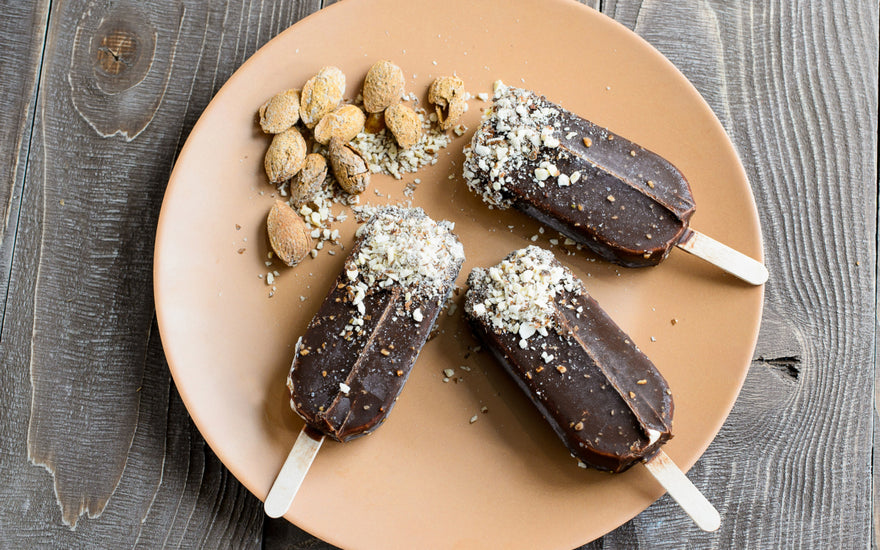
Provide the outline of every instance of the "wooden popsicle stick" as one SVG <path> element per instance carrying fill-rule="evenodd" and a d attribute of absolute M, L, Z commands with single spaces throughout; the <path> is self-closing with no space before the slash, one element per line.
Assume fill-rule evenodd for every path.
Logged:
<path fill-rule="evenodd" d="M 324 436 L 305 425 L 299 434 L 291 450 L 273 484 L 264 502 L 264 510 L 269 517 L 276 518 L 283 516 L 289 509 L 310 467 L 324 440 Z"/>
<path fill-rule="evenodd" d="M 721 521 L 719 512 L 692 483 L 664 451 L 660 450 L 652 459 L 644 463 L 647 469 L 669 494 L 694 521 L 702 530 L 710 532 L 717 530 L 720 526 Z"/>
<path fill-rule="evenodd" d="M 719 267 L 731 274 L 753 285 L 761 285 L 767 281 L 769 274 L 765 266 L 761 263 L 693 229 L 689 229 L 682 239 L 676 246 Z"/>

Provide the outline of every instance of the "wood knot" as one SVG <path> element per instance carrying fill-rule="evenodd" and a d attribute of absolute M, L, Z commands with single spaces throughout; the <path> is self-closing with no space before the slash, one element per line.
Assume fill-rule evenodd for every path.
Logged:
<path fill-rule="evenodd" d="M 102 137 L 120 135 L 130 142 L 147 127 L 161 105 L 169 84 L 185 11 L 183 5 L 177 10 L 162 9 L 136 0 L 120 0 L 102 3 L 93 2 L 93 9 L 85 10 L 76 29 L 68 77 L 73 105 L 79 115 Z"/>
<path fill-rule="evenodd" d="M 131 88 L 142 81 L 150 70 L 153 60 L 156 43 L 155 31 L 143 15 L 131 10 L 120 9 L 104 18 L 96 29 L 91 41 L 92 73 L 100 89 L 109 94 L 115 94 Z"/>
<path fill-rule="evenodd" d="M 137 37 L 125 30 L 116 30 L 102 37 L 96 53 L 98 65 L 107 75 L 117 75 L 133 65 L 139 53 L 137 46 Z"/>

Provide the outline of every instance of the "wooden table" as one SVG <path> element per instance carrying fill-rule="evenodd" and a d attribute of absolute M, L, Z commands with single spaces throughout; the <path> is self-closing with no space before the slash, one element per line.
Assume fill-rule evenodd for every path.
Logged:
<path fill-rule="evenodd" d="M 169 376 L 155 322 L 151 279 L 153 238 L 164 189 L 176 155 L 200 113 L 227 78 L 266 41 L 329 1 L 268 0 L 256 2 L 36 0 L 4 3 L 0 27 L 3 54 L 0 63 L 0 154 L 0 265 L 0 403 L 0 548 L 142 547 L 331 548 L 282 520 L 268 521 L 259 502 L 226 471 L 193 426 Z M 770 272 L 761 334 L 746 384 L 723 430 L 689 475 L 718 505 L 724 524 L 715 534 L 700 533 L 666 496 L 632 521 L 584 548 L 687 547 L 712 548 L 869 547 L 877 521 L 872 490 L 876 354 L 877 268 L 878 2 L 870 1 L 593 0 L 586 2 L 639 33 L 666 55 L 696 85 L 727 129 L 746 167 L 758 205 Z"/>

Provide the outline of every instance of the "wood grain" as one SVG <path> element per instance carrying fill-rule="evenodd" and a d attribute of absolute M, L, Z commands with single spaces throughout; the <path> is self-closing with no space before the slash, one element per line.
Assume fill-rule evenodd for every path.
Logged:
<path fill-rule="evenodd" d="M 6 55 L 0 63 L 2 169 L 0 248 L 0 304 L 6 311 L 0 330 L 0 500 L 0 547 L 169 547 L 333 549 L 283 520 L 265 521 L 259 502 L 228 474 L 192 425 L 169 377 L 153 316 L 151 286 L 152 239 L 159 207 L 173 161 L 192 125 L 221 84 L 263 43 L 322 4 L 317 0 L 230 0 L 208 4 L 191 0 L 74 0 L 7 7 L 0 25 Z M 581 548 L 695 548 L 867 547 L 880 520 L 873 515 L 872 480 L 876 359 L 877 183 L 878 3 L 867 0 L 840 2 L 726 2 L 722 0 L 593 0 L 586 2 L 635 30 L 664 53 L 698 88 L 730 134 L 751 180 L 764 230 L 766 262 L 771 272 L 759 345 L 741 396 L 720 435 L 688 475 L 721 511 L 723 527 L 715 534 L 701 533 L 667 496 L 614 532 Z"/>
<path fill-rule="evenodd" d="M 0 513 L 0 547 L 116 547 L 123 543 L 149 548 L 160 546 L 259 547 L 263 517 L 258 501 L 229 475 L 196 432 L 173 388 L 153 323 L 151 267 L 154 229 L 167 177 L 183 139 L 211 97 L 234 70 L 262 44 L 318 5 L 304 2 L 213 3 L 169 1 L 152 3 L 83 1 L 53 4 L 46 33 L 41 70 L 33 134 L 27 129 L 29 153 L 9 288 L 10 302 L 1 344 L 4 452 L 0 456 L 4 508 Z"/>
<path fill-rule="evenodd" d="M 701 91 L 732 137 L 750 177 L 763 226 L 766 258 L 772 276 L 766 288 L 765 315 L 755 361 L 736 406 L 722 431 L 690 475 L 721 510 L 723 525 L 714 536 L 701 533 L 680 519 L 665 497 L 628 525 L 589 547 L 598 548 L 636 547 L 761 548 L 792 547 L 867 547 L 871 542 L 871 480 L 872 390 L 875 347 L 876 277 L 877 4 L 869 2 L 850 2 L 831 6 L 810 2 L 735 3 L 700 1 L 679 3 L 608 1 L 605 9 L 658 47 Z M 688 32 L 681 33 L 682 20 L 688 22 Z"/>
<path fill-rule="evenodd" d="M 5 8 L 0 23 L 0 33 L 4 54 L 0 60 L 0 93 L 4 108 L 0 110 L 0 142 L 4 145 L 0 151 L 0 218 L 0 335 L 5 317 L 13 248 L 19 222 L 21 195 L 28 155 L 39 75 L 49 8 L 49 0 L 35 2 L 15 3 Z"/>

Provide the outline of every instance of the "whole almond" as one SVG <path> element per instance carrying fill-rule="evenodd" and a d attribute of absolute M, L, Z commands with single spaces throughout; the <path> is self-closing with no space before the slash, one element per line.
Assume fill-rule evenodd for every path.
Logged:
<path fill-rule="evenodd" d="M 306 144 L 304 138 L 296 128 L 292 127 L 274 136 L 265 156 L 264 167 L 270 182 L 276 184 L 289 180 L 302 168 L 306 154 Z"/>
<path fill-rule="evenodd" d="M 399 102 L 404 91 L 405 83 L 405 77 L 401 68 L 388 60 L 380 60 L 370 68 L 365 78 L 363 93 L 364 108 L 369 113 L 381 112 L 392 104 Z"/>
<path fill-rule="evenodd" d="M 457 77 L 445 76 L 436 79 L 429 88 L 428 99 L 430 103 L 434 104 L 439 123 L 442 129 L 446 130 L 452 128 L 467 109 L 467 104 L 465 98 L 466 93 L 463 80 Z"/>
<path fill-rule="evenodd" d="M 298 90 L 294 89 L 290 89 L 275 95 L 259 108 L 260 125 L 264 133 L 277 134 L 283 132 L 297 123 L 299 119 L 300 99 Z"/>
<path fill-rule="evenodd" d="M 320 69 L 319 73 L 307 81 L 303 88 L 300 98 L 300 116 L 303 122 L 309 129 L 313 128 L 325 115 L 335 110 L 341 101 L 345 92 L 346 84 L 345 76 L 339 68 L 331 66 Z"/>
<path fill-rule="evenodd" d="M 337 137 L 343 141 L 348 142 L 358 135 L 364 128 L 365 120 L 365 116 L 361 109 L 353 105 L 344 105 L 338 109 L 324 116 L 314 128 L 314 139 L 321 144 L 325 145 L 329 143 L 331 137 Z"/>
<path fill-rule="evenodd" d="M 322 155 L 313 153 L 306 156 L 303 166 L 299 173 L 291 180 L 290 186 L 291 200 L 298 207 L 312 200 L 320 190 L 326 178 L 328 166 L 326 161 Z"/>
<path fill-rule="evenodd" d="M 295 266 L 308 255 L 312 247 L 312 238 L 308 227 L 299 215 L 286 203 L 280 200 L 276 200 L 267 217 L 267 230 L 270 244 L 277 257 L 290 267 Z"/>
<path fill-rule="evenodd" d="M 385 121 L 388 128 L 394 136 L 398 144 L 402 148 L 407 149 L 418 143 L 422 134 L 421 121 L 417 113 L 411 108 L 404 104 L 398 103 L 390 107 L 385 110 Z"/>
<path fill-rule="evenodd" d="M 347 193 L 358 194 L 364 191 L 370 182 L 370 172 L 369 167 L 365 159 L 359 151 L 338 138 L 333 137 L 330 141 L 329 148 L 329 158 L 333 173 L 338 183 Z"/>

